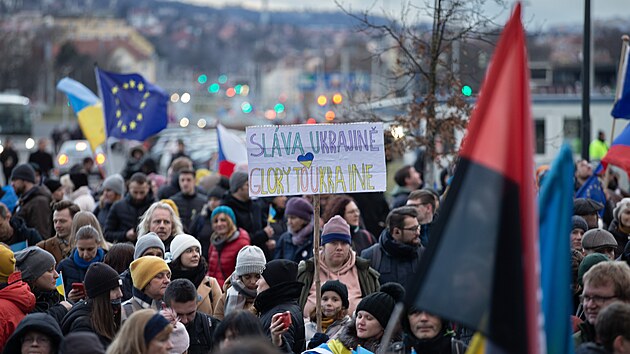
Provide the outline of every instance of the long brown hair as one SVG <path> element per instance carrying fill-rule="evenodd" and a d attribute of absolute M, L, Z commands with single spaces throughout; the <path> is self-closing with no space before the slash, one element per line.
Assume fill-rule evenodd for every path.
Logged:
<path fill-rule="evenodd" d="M 112 308 L 110 298 L 110 293 L 106 292 L 91 300 L 92 302 L 92 310 L 90 318 L 91 325 L 96 333 L 110 340 L 113 340 L 120 326 L 121 317 L 120 310 L 115 314 Z"/>

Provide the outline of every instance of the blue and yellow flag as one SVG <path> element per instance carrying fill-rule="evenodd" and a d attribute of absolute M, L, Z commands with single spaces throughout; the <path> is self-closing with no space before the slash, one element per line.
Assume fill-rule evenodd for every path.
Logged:
<path fill-rule="evenodd" d="M 59 272 L 59 276 L 56 281 L 56 288 L 59 293 L 60 294 L 65 298 L 65 291 L 63 279 L 62 272 Z"/>
<path fill-rule="evenodd" d="M 90 144 L 92 151 L 95 151 L 97 146 L 103 144 L 106 140 L 102 106 L 100 101 L 96 95 L 89 89 L 79 82 L 67 77 L 60 80 L 57 85 L 57 89 L 63 92 L 67 95 L 69 102 L 78 118 L 79 125 L 84 135 Z"/>
<path fill-rule="evenodd" d="M 275 218 L 277 213 L 274 207 L 270 203 L 269 208 L 268 214 L 268 218 L 267 222 L 270 223 L 274 223 L 276 222 Z"/>
<path fill-rule="evenodd" d="M 167 114 L 167 106 L 168 96 L 166 92 L 159 87 L 148 82 L 140 74 L 121 74 L 108 72 L 96 68 L 96 73 L 103 104 L 107 135 L 115 138 L 142 141 L 166 128 L 168 119 Z"/>

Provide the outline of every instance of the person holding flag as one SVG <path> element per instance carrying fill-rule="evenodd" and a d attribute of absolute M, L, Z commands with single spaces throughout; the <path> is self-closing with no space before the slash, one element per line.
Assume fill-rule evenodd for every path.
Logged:
<path fill-rule="evenodd" d="M 63 295 L 57 291 L 57 280 L 61 278 L 55 269 L 56 263 L 54 256 L 48 252 L 36 246 L 32 246 L 15 253 L 16 264 L 16 268 L 22 272 L 22 280 L 27 283 L 35 296 L 36 302 L 33 312 L 44 312 L 50 315 L 60 324 L 63 318 L 73 306 L 65 300 Z"/>

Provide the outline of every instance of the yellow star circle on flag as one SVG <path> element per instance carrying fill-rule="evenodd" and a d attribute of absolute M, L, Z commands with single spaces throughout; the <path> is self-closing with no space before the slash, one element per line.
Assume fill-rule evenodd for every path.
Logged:
<path fill-rule="evenodd" d="M 138 91 L 143 91 L 144 89 L 144 84 L 141 82 L 140 82 L 137 87 L 138 89 Z"/>
<path fill-rule="evenodd" d="M 142 121 L 143 117 L 142 113 L 138 113 L 136 119 L 136 120 L 141 121 Z"/>
<path fill-rule="evenodd" d="M 136 84 L 137 83 L 133 80 L 130 80 L 129 85 L 131 88 L 135 88 Z"/>
<path fill-rule="evenodd" d="M 135 129 L 137 125 L 135 121 L 131 121 L 129 125 L 132 130 L 134 130 Z"/>

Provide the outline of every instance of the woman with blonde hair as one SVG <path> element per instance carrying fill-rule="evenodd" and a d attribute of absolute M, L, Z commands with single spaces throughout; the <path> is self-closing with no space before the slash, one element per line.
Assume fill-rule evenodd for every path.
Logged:
<path fill-rule="evenodd" d="M 109 251 L 110 245 L 105 241 L 102 229 L 98 220 L 94 214 L 90 212 L 86 211 L 80 211 L 74 215 L 72 225 L 70 237 L 70 242 L 73 248 L 76 246 L 76 234 L 78 230 L 82 227 L 86 225 L 90 225 L 97 231 L 99 236 L 97 242 L 99 247 L 105 251 Z"/>
<path fill-rule="evenodd" d="M 125 322 L 112 343 L 107 350 L 105 354 L 128 354 L 132 353 L 137 354 L 166 354 L 174 347 L 169 337 L 174 328 L 167 319 L 153 309 L 145 309 L 143 310 L 135 311 Z"/>

